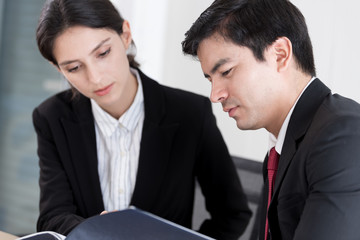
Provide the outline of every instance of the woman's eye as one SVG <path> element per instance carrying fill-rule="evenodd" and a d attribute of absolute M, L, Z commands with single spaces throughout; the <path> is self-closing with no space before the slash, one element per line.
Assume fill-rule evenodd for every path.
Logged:
<path fill-rule="evenodd" d="M 72 73 L 77 71 L 79 68 L 79 66 L 75 66 L 77 67 L 74 67 L 70 69 L 68 69 L 68 72 Z"/>
<path fill-rule="evenodd" d="M 110 47 L 109 49 L 104 52 L 100 53 L 99 56 L 100 57 L 104 57 L 110 53 L 111 49 Z"/>
<path fill-rule="evenodd" d="M 230 73 L 232 69 L 230 69 L 222 73 L 222 76 L 226 76 Z"/>

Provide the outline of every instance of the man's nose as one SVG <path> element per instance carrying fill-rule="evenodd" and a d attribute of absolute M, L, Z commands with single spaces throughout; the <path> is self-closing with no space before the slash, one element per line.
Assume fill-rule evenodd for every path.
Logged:
<path fill-rule="evenodd" d="M 220 102 L 220 103 L 224 101 L 228 96 L 228 94 L 226 90 L 225 86 L 224 86 L 217 81 L 212 80 L 212 85 L 210 97 L 211 102 L 216 103 Z"/>

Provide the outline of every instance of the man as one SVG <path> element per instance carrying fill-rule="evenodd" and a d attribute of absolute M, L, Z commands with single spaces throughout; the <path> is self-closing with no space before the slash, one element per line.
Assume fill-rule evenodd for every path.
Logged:
<path fill-rule="evenodd" d="M 208 9 L 204 11 L 186 34 L 186 38 L 182 44 L 184 53 L 198 57 L 205 76 L 212 84 L 210 100 L 221 103 L 224 111 L 234 118 L 239 129 L 243 130 L 265 128 L 270 134 L 270 150 L 274 145 L 276 152 L 272 149 L 271 156 L 265 157 L 264 168 L 265 194 L 262 206 L 260 224 L 260 239 L 299 239 L 303 240 L 316 239 L 360 239 L 360 231 L 358 223 L 360 213 L 360 104 L 331 92 L 315 75 L 315 68 L 311 43 L 303 15 L 293 4 L 286 0 L 217 0 Z M 279 155 L 278 162 L 274 156 Z"/>

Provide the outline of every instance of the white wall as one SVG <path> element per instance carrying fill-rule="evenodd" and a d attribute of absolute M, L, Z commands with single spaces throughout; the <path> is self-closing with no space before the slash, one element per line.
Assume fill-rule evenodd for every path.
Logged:
<path fill-rule="evenodd" d="M 360 50 L 359 46 L 360 40 L 360 26 L 359 3 L 355 0 L 345 0 L 341 1 L 329 0 L 293 0 L 292 2 L 302 11 L 307 21 L 310 35 L 313 45 L 318 77 L 328 85 L 333 91 L 356 100 L 360 103 L 360 81 L 358 71 L 360 67 Z"/>
<path fill-rule="evenodd" d="M 212 0 L 174 0 L 170 1 L 162 0 L 147 1 L 143 0 L 128 1 L 124 0 L 113 0 L 119 8 L 122 14 L 129 20 L 132 27 L 134 37 L 138 50 L 138 56 L 142 65 L 142 69 L 149 75 L 164 84 L 192 91 L 203 95 L 208 96 L 210 91 L 210 85 L 204 78 L 199 63 L 188 56 L 182 55 L 181 44 L 184 38 L 184 34 L 205 8 L 211 4 Z M 344 0 L 340 2 L 333 0 L 292 0 L 294 4 L 299 7 L 306 19 L 313 44 L 318 77 L 323 81 L 334 91 L 354 99 L 360 102 L 360 83 L 357 70 L 360 66 L 360 51 L 358 46 L 360 38 L 360 16 L 358 12 L 358 4 L 356 0 Z M 265 130 L 249 131 L 242 131 L 236 128 L 235 121 L 227 116 L 222 110 L 220 104 L 214 104 L 213 109 L 217 119 L 219 128 L 222 132 L 231 154 L 260 161 L 262 161 L 267 148 L 268 135 Z"/>
<path fill-rule="evenodd" d="M 165 33 L 167 22 L 167 8 L 171 1 L 163 0 L 111 0 L 118 9 L 123 17 L 130 22 L 130 26 L 137 51 L 137 55 L 136 60 L 141 64 L 141 68 L 147 75 L 161 82 L 163 71 L 163 57 L 165 41 L 167 40 L 166 31 Z"/>

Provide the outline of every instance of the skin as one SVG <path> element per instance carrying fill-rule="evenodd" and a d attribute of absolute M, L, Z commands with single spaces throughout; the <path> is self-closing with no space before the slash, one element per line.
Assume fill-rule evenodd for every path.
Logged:
<path fill-rule="evenodd" d="M 117 119 L 129 108 L 135 97 L 137 89 L 137 82 L 135 77 L 131 74 L 128 60 L 126 55 L 126 51 L 130 46 L 132 38 L 129 23 L 124 20 L 123 27 L 123 32 L 120 36 L 114 30 L 103 28 L 104 29 L 91 28 L 83 26 L 73 26 L 67 29 L 58 36 L 55 41 L 53 53 L 58 64 L 57 68 L 69 82 L 74 87 L 81 93 L 87 97 L 96 101 L 101 108 Z"/>
<path fill-rule="evenodd" d="M 206 78 L 210 81 L 212 86 L 211 90 L 210 99 L 213 103 L 221 103 L 224 111 L 228 113 L 230 117 L 234 118 L 239 129 L 246 130 L 264 128 L 277 137 L 281 127 L 288 113 L 303 89 L 310 80 L 312 76 L 305 74 L 298 69 L 292 54 L 292 46 L 290 40 L 285 37 L 278 38 L 275 42 L 266 48 L 264 52 L 265 61 L 260 61 L 255 58 L 252 52 L 249 48 L 235 44 L 225 39 L 217 34 L 215 34 L 202 41 L 199 45 L 197 54 L 201 64 L 202 69 Z"/>

